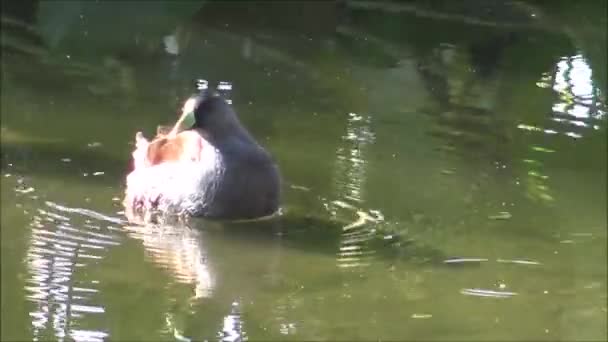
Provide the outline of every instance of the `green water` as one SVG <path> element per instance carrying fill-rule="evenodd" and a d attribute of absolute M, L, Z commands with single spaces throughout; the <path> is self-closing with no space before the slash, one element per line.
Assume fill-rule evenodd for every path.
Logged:
<path fill-rule="evenodd" d="M 600 1 L 540 6 L 540 2 L 409 2 L 378 5 L 374 2 L 312 3 L 262 3 L 78 2 L 39 2 L 37 19 L 28 24 L 2 18 L 1 340 L 414 340 L 607 340 L 607 224 L 606 46 L 606 4 Z M 284 176 L 283 216 L 266 222 L 233 224 L 195 220 L 188 225 L 135 226 L 125 223 L 120 202 L 136 130 L 152 135 L 157 125 L 170 123 L 198 77 L 233 83 L 232 101 L 244 124 L 275 157 Z M 166 52 L 162 37 L 174 34 L 179 54 Z"/>

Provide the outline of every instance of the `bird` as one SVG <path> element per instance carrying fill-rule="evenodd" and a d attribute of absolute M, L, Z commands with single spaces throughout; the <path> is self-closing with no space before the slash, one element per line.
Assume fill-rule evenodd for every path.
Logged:
<path fill-rule="evenodd" d="M 279 168 L 273 157 L 255 138 L 240 121 L 232 105 L 220 94 L 205 87 L 199 87 L 199 92 L 191 96 L 184 104 L 180 118 L 169 133 L 158 132 L 157 137 L 150 142 L 139 131 L 136 135 L 136 149 L 133 153 L 134 169 L 128 176 L 124 202 L 128 217 L 152 211 L 162 214 L 172 214 L 228 220 L 246 220 L 272 216 L 279 211 L 281 196 L 281 176 Z"/>

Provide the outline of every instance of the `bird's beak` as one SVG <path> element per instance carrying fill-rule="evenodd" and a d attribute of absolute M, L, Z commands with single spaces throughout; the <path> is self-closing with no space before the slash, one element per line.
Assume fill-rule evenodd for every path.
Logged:
<path fill-rule="evenodd" d="M 189 99 L 184 105 L 182 109 L 182 114 L 171 131 L 169 135 L 175 135 L 183 131 L 192 127 L 195 123 L 195 119 L 194 112 L 196 100 L 194 99 Z"/>

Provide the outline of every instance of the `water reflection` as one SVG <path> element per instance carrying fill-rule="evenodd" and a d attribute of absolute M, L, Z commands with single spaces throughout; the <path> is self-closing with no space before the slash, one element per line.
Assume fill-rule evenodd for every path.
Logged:
<path fill-rule="evenodd" d="M 209 338 L 214 340 L 281 339 L 521 339 L 545 338 L 535 332 L 552 330 L 549 340 L 605 337 L 605 295 L 605 237 L 604 195 L 593 182 L 596 175 L 605 176 L 605 169 L 594 165 L 587 178 L 565 154 L 564 149 L 594 159 L 593 150 L 605 151 L 605 142 L 593 138 L 605 133 L 605 96 L 591 84 L 591 72 L 584 57 L 563 51 L 553 54 L 542 49 L 554 45 L 526 31 L 521 35 L 540 45 L 535 58 L 520 60 L 512 56 L 529 55 L 527 50 L 496 40 L 479 25 L 470 31 L 414 17 L 386 16 L 360 11 L 360 17 L 369 18 L 375 32 L 356 21 L 344 35 L 365 43 L 353 49 L 330 34 L 328 40 L 335 46 L 322 52 L 275 28 L 234 30 L 234 15 L 217 16 L 220 28 L 205 30 L 186 43 L 176 30 L 153 35 L 172 67 L 152 58 L 113 59 L 94 67 L 78 63 L 88 60 L 74 53 L 40 57 L 41 63 L 18 62 L 2 74 L 17 94 L 3 92 L 3 117 L 13 122 L 2 128 L 4 158 L 10 132 L 27 132 L 27 138 L 12 142 L 8 160 L 38 178 L 62 180 L 50 197 L 82 196 L 64 184 L 79 183 L 92 199 L 87 210 L 38 200 L 35 205 L 8 208 L 31 219 L 29 227 L 3 223 L 3 232 L 28 239 L 27 250 L 10 250 L 4 262 L 20 273 L 23 252 L 27 253 L 27 297 L 31 317 L 13 319 L 34 327 L 35 340 L 80 340 L 123 339 L 139 328 L 155 336 L 165 323 L 164 336 L 181 340 Z M 243 90 L 244 117 L 273 144 L 291 179 L 307 187 L 292 186 L 309 198 L 287 202 L 287 213 L 298 212 L 298 224 L 287 222 L 281 236 L 255 231 L 213 234 L 178 225 L 126 226 L 136 248 L 115 248 L 122 233 L 123 221 L 99 213 L 110 197 L 97 193 L 99 186 L 118 187 L 111 160 L 102 160 L 103 169 L 85 167 L 86 172 L 105 170 L 105 177 L 80 178 L 80 161 L 66 143 L 53 150 L 35 148 L 34 139 L 45 139 L 43 132 L 59 131 L 65 141 L 77 141 L 80 132 L 98 118 L 99 123 L 117 119 L 96 137 L 113 156 L 124 156 L 122 134 L 145 122 L 153 123 L 150 113 L 164 110 L 167 101 L 184 92 L 178 86 L 204 68 L 218 79 L 231 78 Z M 127 89 L 137 89 L 137 110 L 107 116 L 114 108 L 91 111 L 99 103 L 57 91 L 68 87 L 95 94 L 132 94 Z M 477 160 L 462 167 L 450 164 L 449 180 L 436 186 L 436 166 L 446 162 L 439 153 L 415 159 L 403 152 L 429 151 L 439 146 Z M 113 260 L 125 271 L 141 265 L 141 245 L 147 259 L 156 266 L 153 273 L 132 274 L 96 272 L 104 260 Z M 134 304 L 141 315 L 124 324 L 126 308 L 113 306 L 127 301 L 131 294 L 120 291 L 125 282 L 135 290 L 156 297 Z M 15 51 L 15 59 L 48 54 L 37 43 L 3 39 L 1 47 Z M 494 184 L 482 177 L 490 166 L 522 175 L 518 179 L 504 171 L 506 183 Z M 374 90 L 373 114 L 360 114 L 365 94 L 347 90 L 361 87 Z M 560 206 L 547 214 L 520 198 L 528 190 L 532 197 Z M 37 200 L 40 184 L 21 183 L 14 196 Z M 298 139 L 290 139 L 308 113 L 325 111 L 314 122 Z M 494 202 L 507 201 L 518 209 L 489 216 L 483 211 Z M 62 113 L 53 120 L 58 128 L 71 127 L 75 130 L 53 130 L 35 118 L 50 111 Z M 439 140 L 397 137 L 427 130 L 430 117 Z M 393 235 L 410 234 L 397 253 L 388 253 Z M 365 76 L 353 82 L 332 82 L 343 70 Z M 21 297 L 22 284 L 3 280 L 3 290 Z M 324 165 L 333 167 L 331 195 L 327 190 Z M 478 196 L 468 196 L 468 177 L 473 178 Z M 284 88 L 282 80 L 299 80 L 295 89 Z M 538 91 L 533 82 L 546 70 L 540 81 L 547 91 Z M 387 110 L 388 91 L 396 95 L 393 108 Z M 550 163 L 560 158 L 569 176 Z M 388 168 L 382 158 L 397 150 Z M 388 216 L 396 231 L 390 234 L 383 213 Z M 322 197 L 328 211 L 316 215 Z M 371 80 L 375 71 L 392 76 Z M 63 99 L 70 105 L 47 109 Z M 63 170 L 52 173 L 53 159 Z M 442 261 L 442 266 L 425 262 L 431 258 Z M 124 100 L 112 97 L 111 104 L 119 106 Z M 419 121 L 412 113 L 431 114 Z M 382 211 L 372 211 L 371 202 L 378 203 Z M 522 310 L 524 300 L 536 310 Z M 459 206 L 464 193 L 468 206 Z M 30 92 L 30 82 L 41 86 Z M 5 246 L 14 243 L 3 235 Z M 288 137 L 278 143 L 279 132 Z"/>
<path fill-rule="evenodd" d="M 366 179 L 366 160 L 367 146 L 373 143 L 374 139 L 374 135 L 371 131 L 371 117 L 359 115 L 355 113 L 349 113 L 347 121 L 346 133 L 342 138 L 345 143 L 336 150 L 336 174 L 335 179 L 336 191 L 344 199 L 358 203 L 362 202 L 363 198 L 362 190 Z"/>
<path fill-rule="evenodd" d="M 443 143 L 439 149 L 451 154 L 455 153 L 467 159 L 478 158 L 494 160 L 502 164 L 508 163 L 510 156 L 508 146 L 510 141 L 505 120 L 500 118 L 498 113 L 501 102 L 501 88 L 504 82 L 504 76 L 498 69 L 501 55 L 492 50 L 496 48 L 490 41 L 469 49 L 465 46 L 442 43 L 430 49 L 417 63 L 423 83 L 433 97 L 434 105 L 426 109 L 436 121 L 436 125 L 430 129 L 429 134 L 441 139 Z"/>
<path fill-rule="evenodd" d="M 104 257 L 108 249 L 119 244 L 118 237 L 109 230 L 103 223 L 98 220 L 81 217 L 69 216 L 55 207 L 49 205 L 46 209 L 39 208 L 32 214 L 31 227 L 31 240 L 27 255 L 27 263 L 30 274 L 26 288 L 29 293 L 26 297 L 36 305 L 30 313 L 34 340 L 46 340 L 51 334 L 55 340 L 100 341 L 109 335 L 102 326 L 92 326 L 91 322 L 101 323 L 105 310 L 103 304 L 99 300 L 98 293 L 99 281 L 85 275 Z"/>
<path fill-rule="evenodd" d="M 502 291 L 498 291 L 482 289 L 464 289 L 460 292 L 465 295 L 484 297 L 505 298 L 509 298 L 518 294 L 514 292 Z"/>
<path fill-rule="evenodd" d="M 130 225 L 124 226 L 131 237 L 141 240 L 149 256 L 153 262 L 170 271 L 176 281 L 194 286 L 193 299 L 207 298 L 212 295 L 215 281 L 203 244 L 201 232 L 184 224 L 176 224 L 174 225 L 152 225 L 138 226 Z"/>
<path fill-rule="evenodd" d="M 365 244 L 375 236 L 375 230 L 366 223 L 374 221 L 369 214 L 357 209 L 363 201 L 367 170 L 367 156 L 369 145 L 373 144 L 375 137 L 371 129 L 372 116 L 349 113 L 346 124 L 346 133 L 342 137 L 342 144 L 338 146 L 336 153 L 334 181 L 335 192 L 341 199 L 331 202 L 331 211 L 335 218 L 339 217 L 337 211 L 343 209 L 348 210 L 350 215 L 357 213 L 358 217 L 352 222 L 344 226 L 337 256 L 337 263 L 339 268 L 355 268 L 369 266 L 371 261 L 374 257 L 375 251 Z"/>
<path fill-rule="evenodd" d="M 606 101 L 598 87 L 594 86 L 592 79 L 592 70 L 582 55 L 562 57 L 551 72 L 545 73 L 537 83 L 540 88 L 550 88 L 558 97 L 552 106 L 550 120 L 562 124 L 558 127 L 547 129 L 540 128 L 529 125 L 520 124 L 518 128 L 532 131 L 543 132 L 547 134 L 556 134 L 561 133 L 575 139 L 583 138 L 583 133 L 586 129 L 599 130 L 601 121 L 605 118 Z"/>
<path fill-rule="evenodd" d="M 100 296 L 101 280 L 90 276 L 93 271 L 106 256 L 108 249 L 119 245 L 122 236 L 119 232 L 126 230 L 128 236 L 142 241 L 147 254 L 155 264 L 167 269 L 174 280 L 193 287 L 193 293 L 189 300 L 212 297 L 215 279 L 209 268 L 208 259 L 202 244 L 201 232 L 186 225 L 151 225 L 141 226 L 127 225 L 125 220 L 109 216 L 89 209 L 69 207 L 48 200 L 44 209 L 38 207 L 32 215 L 31 228 L 32 232 L 30 246 L 27 255 L 28 268 L 31 275 L 27 282 L 28 300 L 36 304 L 30 314 L 34 340 L 46 340 L 50 337 L 55 340 L 102 341 L 110 335 L 104 322 L 106 311 Z M 187 340 L 174 325 L 172 313 L 166 312 L 167 327 L 177 340 Z M 235 324 L 231 329 L 225 324 L 226 340 L 232 340 L 238 330 L 242 337 L 242 325 Z M 240 322 L 238 308 L 233 308 L 225 320 Z M 15 190 L 20 196 L 24 195 L 22 181 Z M 39 200 L 30 192 L 25 192 L 34 200 Z M 121 225 L 116 227 L 110 224 Z"/>
<path fill-rule="evenodd" d="M 546 126 L 521 123 L 516 128 L 535 134 L 542 134 L 546 136 L 556 136 L 560 134 L 577 140 L 583 138 L 584 134 L 592 134 L 600 128 L 605 118 L 606 103 L 599 88 L 593 84 L 591 69 L 582 55 L 575 55 L 561 58 L 552 71 L 543 74 L 536 84 L 538 87 L 552 90 L 558 97 L 552 105 L 550 115 L 550 122 L 544 122 Z M 554 200 L 547 182 L 549 177 L 546 173 L 544 166 L 545 155 L 557 152 L 551 147 L 531 145 L 528 157 L 523 159 L 524 164 L 528 170 L 526 179 L 527 187 L 527 197 L 548 203 Z M 550 144 L 554 141 L 545 141 L 544 144 Z"/>
<path fill-rule="evenodd" d="M 224 317 L 223 322 L 222 330 L 218 334 L 218 336 L 222 342 L 240 342 L 248 340 L 247 335 L 244 329 L 244 321 L 242 320 L 240 306 L 238 302 L 232 302 L 230 313 Z"/>

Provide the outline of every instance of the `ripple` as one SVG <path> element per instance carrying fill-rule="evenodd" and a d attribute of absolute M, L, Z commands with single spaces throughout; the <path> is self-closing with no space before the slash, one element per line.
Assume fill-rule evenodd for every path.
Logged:
<path fill-rule="evenodd" d="M 339 198 L 330 202 L 325 205 L 334 216 L 345 215 L 350 222 L 342 227 L 342 236 L 336 260 L 338 267 L 342 269 L 361 269 L 370 265 L 377 252 L 369 246 L 369 242 L 376 236 L 373 224 L 383 220 L 382 214 L 377 211 L 367 211 L 359 209 L 364 197 L 364 185 L 366 181 L 368 164 L 366 158 L 368 146 L 375 142 L 375 135 L 371 129 L 371 116 L 349 113 L 347 119 L 346 133 L 342 136 L 343 144 L 336 149 L 334 185 L 336 193 Z M 352 219 L 353 213 L 357 216 Z"/>
<path fill-rule="evenodd" d="M 45 204 L 50 207 L 59 211 L 69 213 L 73 213 L 92 218 L 94 219 L 117 224 L 124 224 L 128 223 L 127 221 L 119 218 L 113 217 L 99 213 L 89 209 L 79 208 L 72 208 L 60 205 L 50 201 L 45 202 Z"/>
<path fill-rule="evenodd" d="M 373 225 L 379 221 L 368 213 L 359 210 L 356 211 L 357 219 L 342 228 L 342 236 L 337 254 L 337 263 L 338 267 L 344 269 L 365 267 L 370 266 L 373 259 L 375 258 L 376 250 L 370 247 L 370 242 L 374 240 L 377 235 L 376 230 Z"/>
<path fill-rule="evenodd" d="M 361 202 L 363 197 L 362 194 L 362 186 L 365 181 L 367 170 L 367 162 L 365 156 L 367 152 L 367 146 L 374 143 L 375 139 L 375 135 L 371 130 L 371 117 L 367 116 L 359 115 L 355 113 L 349 113 L 347 120 L 346 134 L 342 137 L 344 144 L 336 149 L 336 177 L 334 177 L 338 192 L 342 198 L 355 202 Z"/>
<path fill-rule="evenodd" d="M 104 341 L 109 335 L 105 332 L 99 331 L 85 330 L 81 330 L 75 329 L 71 331 L 70 335 L 74 340 L 79 341 L 89 341 L 93 342 L 98 341 Z"/>
<path fill-rule="evenodd" d="M 489 260 L 485 258 L 452 258 L 442 261 L 446 264 L 460 264 L 475 263 L 486 262 Z"/>
<path fill-rule="evenodd" d="M 489 290 L 483 289 L 471 288 L 469 289 L 464 289 L 460 290 L 461 294 L 475 296 L 483 297 L 504 298 L 509 298 L 514 296 L 518 294 L 514 292 L 499 291 Z"/>
<path fill-rule="evenodd" d="M 105 309 L 102 307 L 97 306 L 81 305 L 77 305 L 73 304 L 72 307 L 72 311 L 75 312 L 97 313 L 104 313 Z"/>
<path fill-rule="evenodd" d="M 500 259 L 495 260 L 499 263 L 507 263 L 525 265 L 543 265 L 540 262 L 531 260 L 520 260 L 516 259 L 512 260 Z"/>
<path fill-rule="evenodd" d="M 530 131 L 541 132 L 553 134 L 562 134 L 574 139 L 581 139 L 586 134 L 591 134 L 601 127 L 595 123 L 605 120 L 606 103 L 599 88 L 593 85 L 591 69 L 584 57 L 580 55 L 562 57 L 551 72 L 545 73 L 537 85 L 542 88 L 551 89 L 557 96 L 557 101 L 553 104 L 550 120 L 547 124 L 553 126 L 549 128 L 535 127 L 530 125 L 520 124 L 518 128 Z"/>
<path fill-rule="evenodd" d="M 238 302 L 233 302 L 231 308 L 230 313 L 224 317 L 222 331 L 218 332 L 218 336 L 222 342 L 234 342 L 247 341 L 248 339 L 245 331 L 244 330 L 244 323 L 242 319 L 241 314 L 240 306 Z"/>
<path fill-rule="evenodd" d="M 71 208 L 51 202 L 46 202 L 48 209 L 39 208 L 31 218 L 31 239 L 26 258 L 29 276 L 26 280 L 26 298 L 37 305 L 30 313 L 34 339 L 37 340 L 47 335 L 49 330 L 53 332 L 54 338 L 61 341 L 67 338 L 77 341 L 102 341 L 109 335 L 101 329 L 97 330 L 82 329 L 82 325 L 87 324 L 105 314 L 105 309 L 99 302 L 99 282 L 77 273 L 77 269 L 93 267 L 97 261 L 104 257 L 107 249 L 121 244 L 119 238 L 103 227 L 104 223 L 117 221 L 112 218 L 88 209 Z M 95 225 L 90 222 L 90 218 L 102 221 Z"/>

